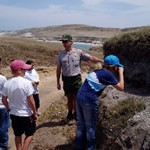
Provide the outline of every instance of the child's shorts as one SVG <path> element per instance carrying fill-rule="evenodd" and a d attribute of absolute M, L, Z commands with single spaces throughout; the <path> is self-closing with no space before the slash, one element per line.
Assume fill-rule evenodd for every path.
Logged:
<path fill-rule="evenodd" d="M 10 117 L 12 121 L 12 126 L 15 136 L 20 136 L 25 133 L 26 136 L 31 136 L 35 133 L 36 129 L 36 123 L 33 119 L 32 116 L 27 117 L 17 116 L 11 114 Z"/>

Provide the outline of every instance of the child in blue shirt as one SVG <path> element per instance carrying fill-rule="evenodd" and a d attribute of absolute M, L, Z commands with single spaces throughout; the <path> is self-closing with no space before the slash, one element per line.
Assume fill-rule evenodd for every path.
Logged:
<path fill-rule="evenodd" d="M 77 128 L 75 142 L 75 150 L 82 150 L 84 145 L 85 138 L 86 136 L 86 144 L 87 142 L 86 149 L 89 150 L 94 150 L 95 148 L 95 138 L 96 122 L 98 114 L 98 106 L 99 102 L 98 98 L 101 94 L 104 89 L 109 85 L 112 85 L 117 89 L 121 91 L 124 89 L 124 81 L 123 70 L 124 72 L 123 66 L 120 62 L 117 56 L 113 55 L 108 55 L 110 56 L 105 57 L 103 67 L 102 69 L 96 70 L 88 74 L 83 84 L 80 88 L 77 94 L 76 101 L 77 121 Z M 116 78 L 112 73 L 113 71 L 117 71 L 119 75 L 119 82 Z"/>

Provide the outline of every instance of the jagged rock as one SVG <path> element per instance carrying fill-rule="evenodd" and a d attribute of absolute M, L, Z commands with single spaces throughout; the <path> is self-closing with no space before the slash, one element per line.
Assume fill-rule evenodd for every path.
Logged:
<path fill-rule="evenodd" d="M 135 112 L 135 115 L 127 121 L 127 126 L 120 131 L 119 131 L 117 126 L 116 128 L 113 124 L 109 126 L 112 128 L 106 129 L 103 125 L 98 126 L 98 131 L 102 131 L 98 133 L 97 133 L 99 138 L 101 137 L 102 138 L 97 140 L 97 147 L 98 149 L 107 150 L 150 150 L 150 102 L 150 98 L 148 95 L 147 97 L 143 96 L 139 96 L 127 93 L 123 93 L 114 89 L 115 88 L 109 87 L 104 92 L 105 96 L 100 98 L 102 99 L 103 105 L 101 109 L 102 113 L 101 116 L 102 118 L 108 117 L 104 115 L 107 111 L 107 107 L 115 105 L 118 102 L 122 100 L 126 99 L 131 96 L 140 99 L 144 102 L 145 106 L 144 110 L 140 112 Z M 118 97 L 117 99 L 113 97 Z M 103 123 L 103 118 L 102 120 Z"/>
<path fill-rule="evenodd" d="M 123 131 L 121 137 L 124 142 L 124 146 L 126 149 L 129 148 L 132 150 L 150 150 L 150 112 L 150 106 L 148 106 L 145 110 L 139 113 L 138 113 L 132 118 L 128 121 L 127 126 Z"/>

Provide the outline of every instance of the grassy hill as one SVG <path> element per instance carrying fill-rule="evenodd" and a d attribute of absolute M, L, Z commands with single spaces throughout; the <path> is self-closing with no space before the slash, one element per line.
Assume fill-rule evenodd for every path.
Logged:
<path fill-rule="evenodd" d="M 22 59 L 24 60 L 31 59 L 36 61 L 36 65 L 41 66 L 50 66 L 55 64 L 55 57 L 58 53 L 58 51 L 62 49 L 62 45 L 58 43 L 53 44 L 53 43 L 38 42 L 34 40 L 29 39 L 17 38 L 0 38 L 0 57 L 2 57 L 3 62 L 3 66 L 7 66 L 13 58 L 14 59 Z"/>
<path fill-rule="evenodd" d="M 0 57 L 2 58 L 2 62 L 1 73 L 10 78 L 11 74 L 9 66 L 11 60 L 16 59 L 22 59 L 25 61 L 28 59 L 34 60 L 36 68 L 39 73 L 42 76 L 53 74 L 55 72 L 56 62 L 56 58 L 59 52 L 60 51 L 64 48 L 63 47 L 61 43 L 48 43 L 41 41 L 41 42 L 33 40 L 34 39 L 16 38 L 0 38 Z M 88 53 L 89 53 L 100 58 L 104 57 L 103 56 L 103 51 L 101 47 L 100 48 L 96 48 L 98 49 L 88 51 Z M 96 67 L 98 67 L 99 66 L 91 63 L 84 63 L 82 66 L 83 69 L 87 71 L 88 71 L 95 68 Z"/>
<path fill-rule="evenodd" d="M 3 61 L 3 67 L 9 66 L 8 65 L 12 59 L 24 59 L 22 60 L 32 59 L 35 61 L 35 65 L 38 66 L 53 66 L 55 65 L 56 57 L 59 51 L 63 49 L 62 44 L 58 43 L 55 43 L 47 42 L 47 40 L 59 40 L 64 33 L 71 34 L 73 37 L 74 41 L 87 42 L 99 41 L 103 42 L 117 35 L 121 35 L 123 33 L 129 32 L 141 29 L 142 27 L 127 28 L 123 29 L 113 28 L 106 28 L 98 27 L 83 25 L 75 24 L 71 24 L 73 25 L 68 25 L 52 26 L 40 28 L 34 28 L 21 30 L 10 32 L 1 33 L 0 36 L 0 57 L 2 57 Z M 96 48 L 88 52 L 95 56 L 102 57 L 103 57 L 103 51 L 101 47 L 96 47 Z"/>
<path fill-rule="evenodd" d="M 73 37 L 75 42 L 76 41 L 81 41 L 88 42 L 95 41 L 99 41 L 103 42 L 112 37 L 126 32 L 133 31 L 137 30 L 143 27 L 126 28 L 122 29 L 116 28 L 107 28 L 91 26 L 79 24 L 73 24 L 69 25 L 64 25 L 52 26 L 37 28 L 33 28 L 21 30 L 10 32 L 2 33 L 2 36 L 13 37 L 23 37 L 35 39 L 39 39 L 44 41 L 47 40 L 59 40 L 62 35 L 65 34 L 71 34 Z"/>

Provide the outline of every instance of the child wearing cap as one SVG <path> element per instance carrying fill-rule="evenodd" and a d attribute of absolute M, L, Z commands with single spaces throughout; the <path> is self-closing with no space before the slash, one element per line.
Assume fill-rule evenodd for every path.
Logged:
<path fill-rule="evenodd" d="M 106 57 L 105 56 L 103 67 L 102 69 L 96 70 L 88 74 L 83 84 L 80 88 L 77 94 L 76 101 L 77 121 L 77 128 L 75 140 L 75 149 L 80 150 L 80 149 L 84 149 L 84 144 L 85 138 L 86 136 L 86 140 L 87 146 L 86 144 L 86 149 L 94 150 L 96 148 L 95 145 L 95 138 L 96 122 L 98 114 L 98 106 L 99 102 L 98 98 L 106 87 L 108 85 L 112 85 L 117 89 L 121 91 L 124 89 L 124 83 L 123 66 L 120 62 L 118 57 L 114 55 L 110 55 Z M 119 75 L 119 82 L 116 78 L 112 73 L 113 71 L 117 71 Z"/>
<path fill-rule="evenodd" d="M 10 67 L 12 71 L 13 75 L 13 77 L 6 81 L 2 94 L 2 101 L 5 106 L 10 112 L 10 116 L 12 123 L 12 127 L 15 135 L 15 139 L 16 149 L 19 150 L 24 150 L 28 149 L 28 147 L 31 141 L 36 128 L 36 124 L 35 122 L 37 118 L 37 114 L 35 105 L 34 100 L 32 95 L 33 93 L 33 88 L 31 82 L 24 78 L 25 71 L 31 68 L 31 65 L 29 65 L 25 64 L 25 62 L 21 60 L 14 60 L 10 63 Z M 25 132 L 25 136 L 26 136 L 23 143 L 22 142 L 22 134 L 24 134 Z M 6 100 L 9 99 L 9 102 Z"/>

